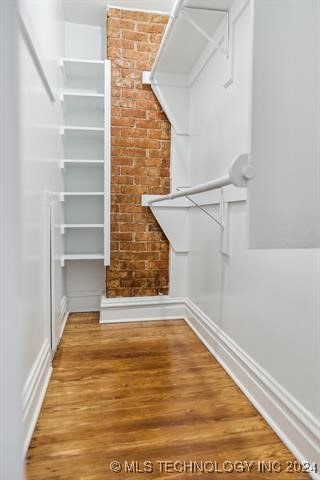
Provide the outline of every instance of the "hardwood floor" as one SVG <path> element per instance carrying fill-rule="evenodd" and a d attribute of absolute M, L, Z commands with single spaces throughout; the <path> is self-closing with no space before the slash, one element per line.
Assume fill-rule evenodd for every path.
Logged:
<path fill-rule="evenodd" d="M 192 478 L 261 479 L 301 479 L 310 478 L 306 473 L 288 473 L 284 471 L 294 458 L 183 320 L 106 325 L 99 325 L 95 314 L 72 314 L 69 318 L 64 335 L 54 361 L 54 371 L 28 454 L 26 467 L 28 480 L 134 480 L 144 478 L 184 480 Z M 122 469 L 119 473 L 110 471 L 111 461 L 120 462 Z M 261 461 L 273 468 L 273 473 L 261 473 Z M 254 461 L 250 475 L 244 461 Z M 246 473 L 230 472 L 233 468 L 244 469 Z M 113 467 L 116 471 L 120 467 L 115 463 Z"/>

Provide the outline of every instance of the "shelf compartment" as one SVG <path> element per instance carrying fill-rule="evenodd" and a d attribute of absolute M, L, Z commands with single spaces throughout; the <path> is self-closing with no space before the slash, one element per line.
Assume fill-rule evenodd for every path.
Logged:
<path fill-rule="evenodd" d="M 64 187 L 66 192 L 103 192 L 104 188 L 104 172 L 102 166 L 104 165 L 96 164 L 83 164 L 77 165 L 71 164 L 66 166 L 64 174 Z"/>
<path fill-rule="evenodd" d="M 64 92 L 60 94 L 60 100 L 63 106 L 65 122 L 65 126 L 74 125 L 85 127 L 97 127 L 99 128 L 104 126 L 104 94 L 95 94 L 82 92 L 70 93 Z"/>
<path fill-rule="evenodd" d="M 64 211 L 64 220 L 65 224 L 104 224 L 104 196 L 68 196 L 65 198 Z"/>
<path fill-rule="evenodd" d="M 67 130 L 63 136 L 64 150 L 65 157 L 65 161 L 73 160 L 74 159 L 79 160 L 83 160 L 87 161 L 93 159 L 104 159 L 104 136 L 99 132 L 92 135 L 91 132 L 83 135 L 83 130 Z"/>
<path fill-rule="evenodd" d="M 103 260 L 105 255 L 98 253 L 94 254 L 66 254 L 60 257 L 60 263 L 61 267 L 65 267 L 65 261 L 86 260 Z"/>
<path fill-rule="evenodd" d="M 73 228 L 66 231 L 64 237 L 64 254 L 94 254 L 98 253 L 103 252 L 104 248 L 103 241 L 103 230 L 99 228 L 74 229 Z"/>
<path fill-rule="evenodd" d="M 65 106 L 69 109 L 83 108 L 88 109 L 93 109 L 104 110 L 104 94 L 88 93 L 78 91 L 80 92 L 62 92 L 60 95 L 60 101 L 64 103 Z"/>
<path fill-rule="evenodd" d="M 61 58 L 60 64 L 63 70 L 65 78 L 65 88 L 72 90 L 82 90 L 90 92 L 103 93 L 104 89 L 104 81 L 105 61 L 99 61 L 71 58 Z"/>

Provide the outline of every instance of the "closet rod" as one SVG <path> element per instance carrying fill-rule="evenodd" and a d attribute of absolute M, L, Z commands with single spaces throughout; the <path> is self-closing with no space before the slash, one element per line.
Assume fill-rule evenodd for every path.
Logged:
<path fill-rule="evenodd" d="M 163 37 L 161 45 L 164 45 L 166 41 L 170 35 L 174 25 L 177 19 L 182 6 L 185 0 L 176 0 L 170 16 L 170 20 L 169 21 Z M 154 77 L 154 73 L 159 63 L 163 53 L 163 50 L 160 46 L 160 48 L 157 55 L 150 75 L 150 81 L 153 81 Z"/>
<path fill-rule="evenodd" d="M 205 183 L 203 183 L 193 187 L 185 189 L 184 191 L 174 192 L 156 199 L 149 201 L 149 205 L 171 199 L 175 199 L 181 197 L 185 197 L 217 189 L 229 185 L 233 185 L 239 187 L 246 187 L 249 180 L 251 180 L 254 176 L 254 168 L 248 163 L 249 158 L 248 154 L 242 154 L 233 161 L 230 169 L 227 175 L 218 178 Z"/>

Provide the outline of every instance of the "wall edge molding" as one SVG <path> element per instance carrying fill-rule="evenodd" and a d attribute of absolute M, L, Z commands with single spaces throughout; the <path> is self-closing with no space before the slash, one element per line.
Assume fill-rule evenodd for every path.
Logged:
<path fill-rule="evenodd" d="M 61 302 L 60 313 L 60 326 L 59 340 L 61 339 L 65 328 L 66 323 L 68 319 L 69 314 L 68 307 L 68 301 L 66 296 L 65 294 L 62 298 Z"/>
<path fill-rule="evenodd" d="M 162 296 L 144 297 L 133 297 L 111 298 L 102 297 L 100 307 L 100 323 L 119 323 L 143 321 L 170 320 L 171 319 L 184 319 L 185 308 L 184 303 L 184 298 L 178 297 L 174 298 L 167 295 Z"/>
<path fill-rule="evenodd" d="M 26 455 L 40 412 L 52 372 L 51 359 L 51 351 L 48 339 L 46 339 L 43 344 L 34 363 L 25 383 L 22 394 L 23 424 L 23 454 Z"/>

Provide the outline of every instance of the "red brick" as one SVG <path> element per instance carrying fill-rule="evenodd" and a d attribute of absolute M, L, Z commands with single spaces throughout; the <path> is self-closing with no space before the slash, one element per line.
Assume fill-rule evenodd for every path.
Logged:
<path fill-rule="evenodd" d="M 161 129 L 161 123 L 163 122 L 151 120 L 137 120 L 136 125 L 138 128 L 155 129 Z M 146 114 L 149 115 L 149 112 Z"/>
<path fill-rule="evenodd" d="M 146 53 L 138 52 L 134 50 L 127 49 L 122 49 L 120 54 L 119 52 L 118 57 L 122 56 L 123 58 L 131 60 L 146 61 L 150 61 L 150 58 L 149 53 Z M 111 55 L 109 53 L 109 59 Z"/>
<path fill-rule="evenodd" d="M 170 125 L 149 85 L 142 84 L 142 72 L 151 68 L 167 21 L 167 17 L 150 13 L 126 11 L 110 9 L 108 15 L 108 55 L 112 62 L 112 90 L 111 187 L 112 191 L 111 202 L 111 265 L 105 278 L 108 297 L 164 294 L 168 293 L 168 263 L 169 249 L 168 242 L 159 225 L 149 209 L 141 206 L 141 195 L 145 193 L 160 194 L 167 193 L 169 187 Z"/>
<path fill-rule="evenodd" d="M 149 42 L 147 43 L 148 39 L 147 41 L 137 43 L 136 50 L 139 52 L 157 52 L 159 47 L 157 44 L 154 44 Z M 144 35 L 143 33 L 142 35 Z M 141 33 L 140 34 L 141 36 Z"/>
<path fill-rule="evenodd" d="M 119 227 L 120 232 L 136 232 L 134 233 L 144 232 L 145 230 L 145 225 L 142 223 L 135 223 L 129 222 L 127 223 L 117 223 L 117 224 L 120 228 Z"/>
<path fill-rule="evenodd" d="M 141 109 L 127 108 L 123 108 L 121 112 L 121 116 L 124 117 L 145 118 L 146 118 L 146 111 Z"/>
<path fill-rule="evenodd" d="M 132 127 L 135 125 L 135 121 L 134 118 L 128 118 L 130 117 L 123 118 L 113 117 L 111 121 L 112 126 L 127 126 Z"/>
<path fill-rule="evenodd" d="M 158 34 L 152 33 L 154 34 L 150 34 L 150 41 L 151 43 L 155 43 L 158 44 L 158 48 L 162 40 L 163 35 L 162 34 Z"/>
<path fill-rule="evenodd" d="M 124 128 L 120 130 L 122 131 L 116 134 L 123 137 L 134 138 L 145 138 L 148 136 L 148 132 L 146 129 L 132 128 Z"/>
<path fill-rule="evenodd" d="M 151 39 L 150 38 L 149 34 L 145 33 L 138 32 L 130 30 L 123 30 L 122 33 L 121 37 L 128 40 L 140 42 L 147 42 Z"/>
<path fill-rule="evenodd" d="M 136 21 L 141 21 L 145 22 L 146 21 L 150 21 L 152 18 L 152 14 L 149 14 L 144 12 L 127 10 L 121 10 L 121 18 L 124 19 L 128 19 Z"/>
<path fill-rule="evenodd" d="M 121 232 L 123 233 L 113 233 L 112 236 L 112 240 L 115 241 L 123 242 L 124 241 L 132 241 L 133 237 L 132 233 L 125 233 Z M 121 243 L 120 244 L 121 246 Z"/>
<path fill-rule="evenodd" d="M 158 23 L 166 25 L 168 23 L 169 17 L 166 15 L 153 15 L 151 19 L 151 22 L 154 23 Z"/>
<path fill-rule="evenodd" d="M 165 29 L 165 25 L 161 24 L 155 24 L 149 23 L 151 24 L 145 23 L 137 23 L 136 28 L 137 31 L 140 32 L 153 33 L 159 34 L 163 34 Z"/>

